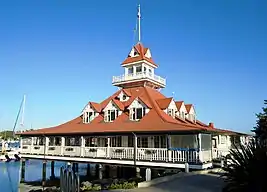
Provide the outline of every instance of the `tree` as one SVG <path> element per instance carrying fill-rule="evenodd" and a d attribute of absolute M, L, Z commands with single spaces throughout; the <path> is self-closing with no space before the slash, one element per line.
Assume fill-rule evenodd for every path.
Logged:
<path fill-rule="evenodd" d="M 256 142 L 252 142 L 247 146 L 240 145 L 239 149 L 236 147 L 230 151 L 230 155 L 229 157 L 230 163 L 223 168 L 224 172 L 223 177 L 224 175 L 226 185 L 223 190 L 225 192 L 240 192 L 238 191 L 247 192 L 260 192 L 267 191 L 267 186 L 265 178 L 267 177 L 267 144 L 267 107 L 265 106 L 262 112 L 256 115 L 257 119 L 256 125 L 252 131 L 256 134 Z M 264 100 L 264 106 L 267 105 L 267 100 Z"/>
<path fill-rule="evenodd" d="M 267 100 L 264 100 L 264 105 L 265 105 L 262 109 L 263 112 L 256 114 L 257 118 L 257 120 L 256 125 L 252 131 L 253 132 L 256 134 L 256 140 L 261 143 L 265 145 L 266 145 L 267 137 Z"/>

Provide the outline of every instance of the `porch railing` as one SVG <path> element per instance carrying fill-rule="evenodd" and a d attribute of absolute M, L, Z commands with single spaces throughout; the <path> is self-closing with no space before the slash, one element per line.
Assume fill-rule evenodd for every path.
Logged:
<path fill-rule="evenodd" d="M 23 145 L 21 152 L 23 154 L 28 154 L 43 155 L 47 155 L 62 156 L 75 157 L 98 158 L 115 159 L 130 160 L 134 160 L 134 147 L 90 147 L 68 146 L 47 146 L 44 152 L 44 146 L 39 146 Z M 197 163 L 205 161 L 206 162 L 211 161 L 211 151 L 202 151 L 201 160 L 200 158 L 199 151 L 181 150 L 169 150 L 166 148 L 137 148 L 136 159 L 138 161 L 149 161 L 170 162 L 175 163 L 180 162 L 184 162 Z"/>

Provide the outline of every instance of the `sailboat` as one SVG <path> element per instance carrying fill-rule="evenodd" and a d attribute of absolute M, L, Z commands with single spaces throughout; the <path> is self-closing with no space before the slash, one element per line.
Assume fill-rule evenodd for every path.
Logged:
<path fill-rule="evenodd" d="M 11 140 L 7 140 L 6 133 L 5 131 L 5 136 L 2 140 L 1 145 L 2 150 L 1 151 L 0 161 L 6 161 L 8 162 L 12 160 L 20 160 L 19 153 L 20 155 L 20 146 L 19 141 L 14 140 L 16 139 Z M 24 95 L 21 103 L 20 106 L 18 113 L 16 117 L 15 123 L 12 131 L 13 137 L 14 139 L 15 137 L 15 131 L 20 117 L 21 117 L 21 121 L 20 124 L 23 128 L 24 124 L 24 118 L 26 99 L 26 95 Z"/>

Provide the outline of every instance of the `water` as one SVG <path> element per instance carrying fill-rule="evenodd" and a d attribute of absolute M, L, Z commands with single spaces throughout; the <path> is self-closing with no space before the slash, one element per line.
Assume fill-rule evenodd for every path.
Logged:
<path fill-rule="evenodd" d="M 8 163 L 4 162 L 0 162 L 0 184 L 1 182 L 0 191 L 3 192 L 18 192 L 18 187 L 20 179 L 21 162 L 10 162 Z M 34 181 L 41 180 L 42 178 L 42 161 L 40 160 L 28 160 L 27 162 L 26 160 L 25 171 L 25 181 Z M 65 166 L 67 162 L 57 162 L 56 160 L 55 165 L 55 176 L 59 178 L 60 172 L 60 167 Z M 79 164 L 79 174 L 81 175 L 85 175 L 86 173 L 86 164 Z M 51 166 L 50 162 L 47 162 L 47 171 L 46 173 L 48 180 L 51 174 Z"/>

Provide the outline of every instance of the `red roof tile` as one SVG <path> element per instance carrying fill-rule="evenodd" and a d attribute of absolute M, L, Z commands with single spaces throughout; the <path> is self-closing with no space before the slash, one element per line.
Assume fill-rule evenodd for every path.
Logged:
<path fill-rule="evenodd" d="M 191 104 L 185 104 L 185 106 L 187 113 L 189 113 L 193 105 Z"/>
<path fill-rule="evenodd" d="M 175 103 L 178 110 L 180 110 L 181 107 L 184 102 L 182 101 L 176 101 Z"/>

